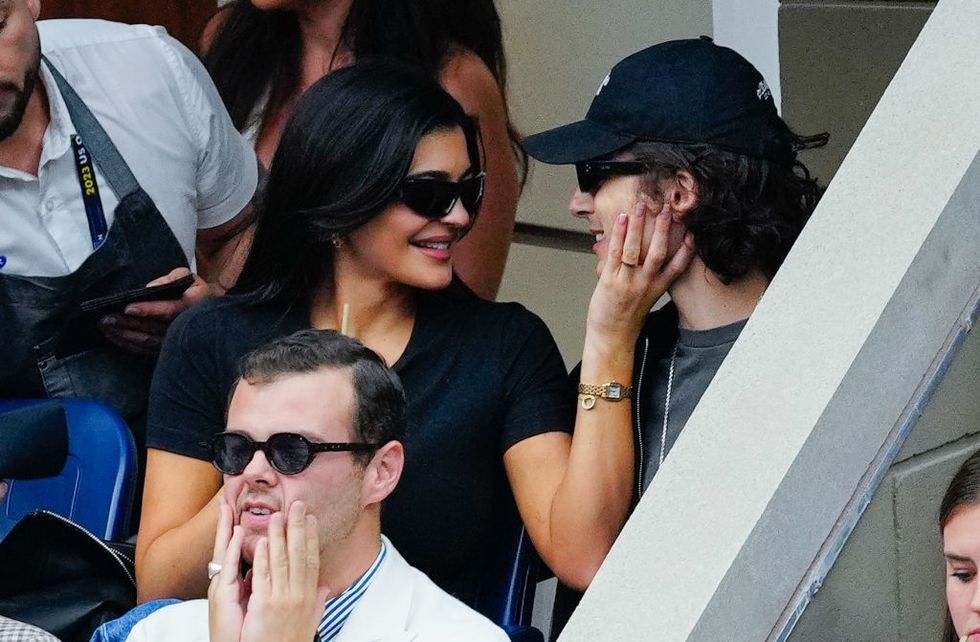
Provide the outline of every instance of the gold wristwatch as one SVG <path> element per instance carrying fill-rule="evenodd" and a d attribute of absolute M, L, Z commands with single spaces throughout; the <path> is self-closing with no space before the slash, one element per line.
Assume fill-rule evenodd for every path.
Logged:
<path fill-rule="evenodd" d="M 595 405 L 598 398 L 616 402 L 626 399 L 631 398 L 633 394 L 633 386 L 626 386 L 614 381 L 608 383 L 599 385 L 591 384 L 578 384 L 578 392 L 582 408 L 586 410 L 591 410 Z"/>

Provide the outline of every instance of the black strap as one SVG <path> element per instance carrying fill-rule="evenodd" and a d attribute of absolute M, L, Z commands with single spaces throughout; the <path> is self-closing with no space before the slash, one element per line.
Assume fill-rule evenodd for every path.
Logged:
<path fill-rule="evenodd" d="M 46 57 L 42 57 L 57 84 L 73 122 L 86 145 L 98 162 L 104 176 L 120 200 L 139 189 L 140 185 L 127 164 L 103 128 L 81 98 L 57 69 Z"/>

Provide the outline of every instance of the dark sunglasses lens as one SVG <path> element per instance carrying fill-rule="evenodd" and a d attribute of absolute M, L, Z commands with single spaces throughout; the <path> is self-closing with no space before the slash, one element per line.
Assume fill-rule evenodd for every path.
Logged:
<path fill-rule="evenodd" d="M 311 460 L 309 443 L 300 435 L 289 433 L 278 433 L 271 436 L 268 441 L 268 448 L 271 454 L 271 464 L 279 471 L 284 474 L 297 474 L 306 468 Z"/>
<path fill-rule="evenodd" d="M 238 475 L 247 467 L 254 454 L 253 442 L 243 435 L 235 434 L 220 434 L 215 436 L 212 446 L 212 455 L 213 463 L 220 472 L 231 475 Z"/>
<path fill-rule="evenodd" d="M 605 176 L 597 173 L 590 173 L 581 165 L 576 165 L 576 171 L 579 190 L 584 193 L 595 194 L 601 186 L 604 180 Z"/>
<path fill-rule="evenodd" d="M 431 180 L 417 180 L 404 183 L 402 190 L 402 201 L 412 209 L 423 216 L 430 219 L 438 219 L 444 217 L 452 207 L 454 196 L 451 190 L 447 190 L 447 184 L 439 181 Z"/>
<path fill-rule="evenodd" d="M 485 179 L 482 175 L 463 180 L 459 184 L 459 193 L 461 202 L 472 218 L 477 214 L 483 198 L 485 185 Z"/>

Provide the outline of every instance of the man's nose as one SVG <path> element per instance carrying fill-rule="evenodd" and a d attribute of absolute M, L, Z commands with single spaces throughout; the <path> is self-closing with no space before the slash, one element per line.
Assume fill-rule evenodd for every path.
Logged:
<path fill-rule="evenodd" d="M 594 212 L 594 203 L 593 196 L 587 192 L 583 192 L 576 186 L 571 196 L 569 203 L 569 210 L 572 215 L 578 217 L 588 217 Z"/>
<path fill-rule="evenodd" d="M 278 472 L 271 464 L 265 454 L 262 450 L 256 450 L 248 464 L 245 468 L 242 473 L 246 482 L 253 483 L 274 484 L 276 480 L 276 476 Z"/>

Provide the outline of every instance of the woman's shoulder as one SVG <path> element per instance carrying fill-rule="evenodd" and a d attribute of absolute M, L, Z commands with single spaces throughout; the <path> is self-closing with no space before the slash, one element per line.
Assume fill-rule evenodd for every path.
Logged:
<path fill-rule="evenodd" d="M 502 322 L 519 323 L 543 323 L 537 315 L 518 302 L 503 302 L 486 300 L 474 294 L 449 288 L 441 291 L 429 292 L 423 299 L 425 305 L 437 311 L 438 316 L 445 318 L 465 319 L 477 324 L 491 324 L 496 325 Z"/>
<path fill-rule="evenodd" d="M 177 317 L 173 323 L 173 327 L 182 331 L 195 333 L 204 332 L 208 328 L 221 326 L 234 325 L 245 322 L 249 315 L 247 304 L 243 301 L 241 297 L 231 295 L 206 299 L 190 308 Z"/>
<path fill-rule="evenodd" d="M 169 334 L 182 344 L 198 345 L 202 342 L 208 343 L 215 342 L 220 338 L 221 342 L 233 341 L 235 337 L 245 337 L 263 335 L 283 325 L 294 316 L 295 312 L 292 307 L 276 302 L 262 301 L 248 295 L 227 295 L 206 300 L 185 311 L 173 322 Z"/>
<path fill-rule="evenodd" d="M 510 354 L 524 350 L 528 344 L 549 345 L 555 343 L 551 333 L 541 318 L 519 302 L 498 302 L 485 300 L 475 296 L 464 298 L 444 293 L 430 293 L 434 296 L 427 297 L 424 304 L 426 308 L 420 316 L 427 327 L 423 334 L 430 337 L 454 338 L 476 349 L 495 351 Z"/>

